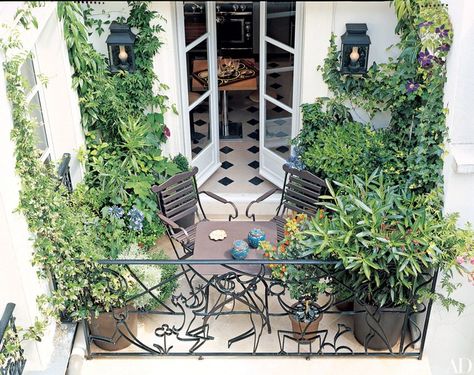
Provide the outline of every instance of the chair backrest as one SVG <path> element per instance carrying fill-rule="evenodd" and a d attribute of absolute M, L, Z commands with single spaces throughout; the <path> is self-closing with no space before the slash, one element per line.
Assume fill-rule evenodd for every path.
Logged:
<path fill-rule="evenodd" d="M 324 193 L 327 186 L 324 180 L 307 171 L 298 170 L 286 164 L 283 167 L 285 174 L 285 183 L 283 189 L 282 199 L 277 213 L 283 215 L 287 209 L 299 213 L 303 213 L 313 217 L 321 207 L 317 205 L 319 196 Z"/>
<path fill-rule="evenodd" d="M 174 175 L 162 184 L 152 186 L 152 191 L 157 194 L 159 208 L 162 214 L 175 222 L 192 213 L 196 213 L 199 200 L 195 180 L 195 176 L 199 169 L 195 167 L 190 171 L 184 172 Z"/>

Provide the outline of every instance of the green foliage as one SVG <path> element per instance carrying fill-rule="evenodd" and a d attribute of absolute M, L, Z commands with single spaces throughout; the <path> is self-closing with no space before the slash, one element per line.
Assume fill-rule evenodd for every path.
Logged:
<path fill-rule="evenodd" d="M 173 277 L 177 270 L 177 265 L 164 265 L 160 266 L 152 265 L 132 265 L 127 267 L 128 272 L 124 273 L 123 266 L 118 266 L 123 269 L 119 272 L 127 278 L 128 286 L 126 297 L 128 304 L 132 304 L 136 308 L 151 310 L 158 308 L 161 302 L 168 300 L 177 287 L 177 280 Z M 131 245 L 129 249 L 122 252 L 119 258 L 129 260 L 137 259 L 164 260 L 169 258 L 161 250 L 144 255 L 138 245 Z M 153 296 L 148 293 L 142 295 L 144 289 L 140 284 L 144 284 L 147 288 L 151 288 L 171 278 L 171 280 L 158 288 L 152 289 Z"/>
<path fill-rule="evenodd" d="M 362 301 L 380 306 L 388 305 L 395 306 L 410 305 L 414 307 L 423 298 L 430 294 L 430 284 L 425 285 L 431 274 L 438 268 L 448 275 L 446 280 L 451 280 L 453 269 L 469 276 L 469 271 L 458 262 L 460 256 L 470 260 L 473 256 L 474 233 L 469 229 L 456 229 L 456 216 L 443 217 L 440 211 L 436 194 L 419 195 L 413 194 L 407 187 L 390 186 L 385 183 L 383 174 L 377 171 L 363 179 L 357 176 L 345 184 L 335 183 L 339 188 L 336 192 L 329 181 L 329 195 L 320 197 L 329 214 L 316 216 L 309 222 L 309 229 L 302 234 L 308 236 L 299 242 L 308 249 L 312 249 L 313 255 L 319 259 L 334 259 L 340 261 L 339 267 L 343 267 L 345 275 L 344 280 L 356 290 L 356 297 Z M 455 286 L 451 284 L 442 285 L 446 294 L 437 294 L 449 306 L 454 306 L 461 312 L 464 305 L 450 298 Z"/>
<path fill-rule="evenodd" d="M 368 126 L 354 122 L 350 122 L 342 125 L 338 124 L 326 126 L 319 131 L 314 139 L 301 155 L 308 170 L 317 175 L 323 178 L 328 178 L 343 182 L 350 178 L 351 174 L 362 175 L 368 171 L 372 171 L 378 166 L 384 163 L 385 145 L 383 141 L 383 133 L 380 131 L 374 131 Z"/>
<path fill-rule="evenodd" d="M 86 131 L 87 150 L 82 152 L 87 172 L 85 180 L 70 196 L 58 183 L 54 166 L 41 163 L 34 136 L 37 125 L 30 116 L 26 99 L 26 88 L 19 72 L 28 55 L 22 50 L 18 29 L 13 29 L 0 43 L 6 58 L 4 67 L 14 126 L 11 136 L 16 146 L 16 169 L 21 181 L 19 210 L 25 215 L 34 243 L 33 264 L 37 266 L 39 277 L 53 280 L 54 288 L 50 295 L 39 296 L 38 302 L 44 313 L 55 317 L 66 316 L 76 320 L 89 318 L 93 314 L 124 305 L 127 297 L 120 278 L 96 263 L 101 256 L 116 257 L 132 244 L 138 244 L 146 252 L 164 230 L 154 215 L 156 205 L 150 191 L 150 185 L 179 171 L 178 166 L 161 156 L 160 147 L 168 135 L 163 119 L 167 106 L 167 96 L 153 93 L 153 85 L 158 82 L 152 68 L 152 58 L 161 44 L 156 34 L 161 27 L 150 25 L 156 16 L 143 2 L 130 2 L 131 14 L 128 22 L 139 29 L 137 47 L 141 57 L 137 63 L 137 73 L 110 75 L 105 58 L 95 51 L 88 41 L 87 21 L 79 5 L 72 2 L 58 2 L 58 15 L 64 22 L 66 43 L 70 53 L 70 62 L 74 70 L 73 83 L 78 92 L 83 126 Z M 33 23 L 27 3 L 25 10 L 18 12 L 18 23 L 27 26 Z M 111 216 L 118 211 L 123 213 L 124 217 Z M 161 294 L 167 297 L 171 292 L 171 288 Z"/>
<path fill-rule="evenodd" d="M 326 291 L 327 285 L 324 281 L 325 274 L 319 266 L 312 265 L 278 264 L 270 264 L 273 278 L 280 280 L 285 284 L 289 291 L 291 298 L 297 299 L 301 303 L 307 301 L 317 302 L 318 295 Z M 258 246 L 263 252 L 265 257 L 274 260 L 295 259 L 299 259 L 307 257 L 312 254 L 312 249 L 308 249 L 306 245 L 302 240 L 304 237 L 303 233 L 308 229 L 308 223 L 306 215 L 302 214 L 287 219 L 285 226 L 285 237 L 275 246 L 266 241 L 261 241 Z M 303 312 L 309 313 L 311 311 L 303 309 Z"/>
<path fill-rule="evenodd" d="M 386 63 L 371 66 L 366 75 L 344 75 L 339 72 L 340 58 L 334 35 L 331 37 L 328 55 L 320 69 L 324 80 L 337 98 L 329 100 L 340 104 L 344 103 L 348 108 L 361 107 L 372 116 L 381 111 L 388 111 L 391 115 L 390 127 L 385 130 L 392 155 L 389 168 L 384 168 L 388 173 L 391 167 L 395 183 L 408 183 L 411 190 L 423 193 L 442 186 L 442 160 L 444 141 L 447 134 L 443 104 L 443 89 L 446 77 L 446 57 L 453 39 L 452 28 L 446 8 L 437 0 L 416 0 L 411 1 L 395 1 L 394 4 L 399 20 L 396 30 L 400 36 L 400 42 L 395 46 L 400 52 L 397 58 L 392 58 Z M 315 135 L 323 125 L 334 123 L 344 123 L 349 120 L 348 116 L 338 116 L 324 108 L 319 101 L 312 105 L 308 104 L 303 107 L 303 115 L 308 118 L 311 130 L 302 132 L 300 136 L 304 145 L 310 134 Z M 423 60 L 423 55 L 429 55 L 428 60 Z M 378 163 L 376 154 L 373 163 Z M 304 156 L 301 161 L 306 164 Z"/>
<path fill-rule="evenodd" d="M 3 337 L 1 341 L 0 352 L 0 371 L 6 374 L 9 366 L 13 366 L 14 364 L 24 360 L 22 344 L 24 342 L 33 340 L 37 341 L 41 341 L 41 337 L 43 336 L 45 328 L 45 321 L 41 321 L 36 319 L 34 324 L 26 329 L 15 325 L 8 324 L 3 334 Z"/>
<path fill-rule="evenodd" d="M 180 172 L 185 172 L 190 170 L 191 169 L 189 163 L 187 159 L 184 155 L 180 154 L 178 154 L 173 158 L 173 162 L 177 165 Z"/>

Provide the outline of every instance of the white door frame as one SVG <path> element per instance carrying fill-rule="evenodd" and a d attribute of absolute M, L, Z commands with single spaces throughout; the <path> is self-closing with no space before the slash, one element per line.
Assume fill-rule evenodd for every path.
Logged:
<path fill-rule="evenodd" d="M 184 155 L 191 161 L 191 165 L 198 167 L 197 182 L 198 186 L 202 185 L 220 166 L 219 143 L 218 81 L 217 80 L 217 59 L 213 57 L 217 56 L 216 25 L 215 3 L 212 1 L 206 1 L 206 10 L 207 32 L 186 46 L 184 25 L 185 23 L 183 2 L 179 0 L 176 4 L 178 46 L 179 70 L 181 94 L 181 112 L 180 120 L 183 133 Z M 209 76 L 210 78 L 208 91 L 202 95 L 200 98 L 190 105 L 188 97 L 188 71 L 186 54 L 195 47 L 207 39 L 207 49 Z M 209 123 L 211 135 L 211 142 L 192 160 L 192 150 L 191 133 L 189 121 L 189 112 L 204 101 L 207 98 L 209 98 Z"/>
<path fill-rule="evenodd" d="M 265 120 L 266 110 L 265 105 L 266 101 L 270 102 L 284 109 L 292 115 L 291 138 L 294 138 L 298 133 L 300 128 L 301 82 L 302 49 L 303 41 L 303 2 L 296 0 L 295 31 L 295 44 L 294 48 L 288 46 L 266 35 L 266 2 L 260 2 L 260 63 L 259 92 L 260 114 L 259 119 L 260 139 L 259 143 L 260 161 L 260 166 L 259 171 L 260 175 L 279 187 L 283 187 L 284 177 L 284 173 L 282 167 L 285 162 L 283 158 L 268 149 L 264 148 L 265 132 Z M 266 63 L 267 65 L 266 46 L 267 42 L 272 44 L 294 55 L 293 82 L 293 99 L 292 108 L 265 93 L 266 87 Z"/>

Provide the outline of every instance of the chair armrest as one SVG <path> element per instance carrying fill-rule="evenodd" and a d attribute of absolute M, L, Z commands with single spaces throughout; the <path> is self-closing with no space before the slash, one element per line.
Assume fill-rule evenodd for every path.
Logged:
<path fill-rule="evenodd" d="M 249 204 L 246 209 L 246 217 L 251 218 L 254 222 L 255 220 L 255 214 L 249 215 L 249 211 L 252 205 L 256 203 L 259 203 L 263 201 L 275 193 L 279 191 L 283 191 L 279 188 L 273 188 L 262 195 L 255 200 L 249 203 Z"/>
<path fill-rule="evenodd" d="M 174 229 L 178 230 L 183 231 L 187 239 L 189 240 L 189 235 L 187 231 L 183 228 L 178 225 L 177 223 L 170 219 L 165 216 L 159 212 L 157 212 L 157 214 L 162 221 L 169 226 Z"/>
<path fill-rule="evenodd" d="M 199 191 L 199 194 L 203 193 L 216 200 L 224 204 L 229 204 L 233 207 L 234 211 L 234 215 L 229 215 L 229 221 L 238 217 L 238 210 L 236 206 L 233 202 L 228 201 L 214 193 L 207 191 Z"/>

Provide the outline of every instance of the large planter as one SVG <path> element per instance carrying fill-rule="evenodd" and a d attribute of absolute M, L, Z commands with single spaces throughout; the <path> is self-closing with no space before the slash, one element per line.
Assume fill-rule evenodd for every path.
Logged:
<path fill-rule="evenodd" d="M 100 348 L 107 351 L 116 351 L 124 349 L 131 345 L 131 343 L 121 335 L 118 329 L 119 328 L 128 336 L 130 336 L 129 331 L 135 336 L 137 335 L 137 330 L 138 326 L 137 321 L 137 314 L 129 312 L 134 309 L 131 305 L 123 308 L 115 308 L 112 312 L 100 313 L 98 317 L 92 317 L 90 324 L 90 333 L 94 336 L 100 336 L 112 341 L 111 343 L 97 339 L 92 341 Z M 119 318 L 122 315 L 126 316 L 124 322 L 127 324 L 117 325 L 119 321 L 115 317 Z"/>
<path fill-rule="evenodd" d="M 319 329 L 319 324 L 324 314 L 320 313 L 316 319 L 309 322 L 305 322 L 297 320 L 291 312 L 289 315 L 290 322 L 291 321 L 293 336 L 296 340 L 309 343 L 315 340 L 318 335 L 314 333 Z M 293 310 L 298 304 L 296 303 L 291 306 Z"/>
<path fill-rule="evenodd" d="M 356 301 L 354 303 L 354 311 L 359 312 L 354 315 L 354 336 L 361 345 L 365 345 L 367 339 L 367 348 L 377 350 L 387 350 L 395 345 L 400 338 L 405 316 L 405 310 L 398 308 L 379 308 L 369 305 L 364 306 Z M 384 336 L 389 346 L 389 348 L 383 338 Z"/>

